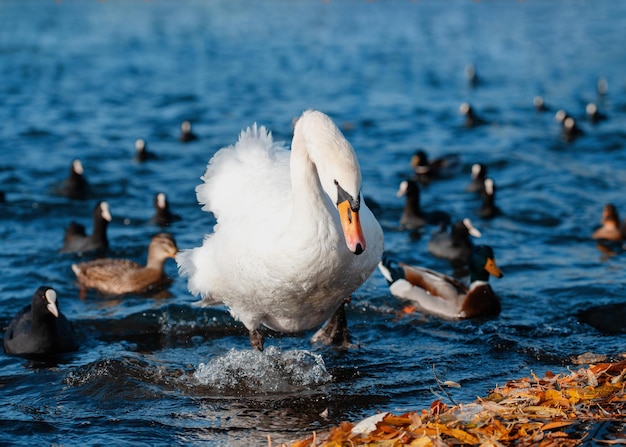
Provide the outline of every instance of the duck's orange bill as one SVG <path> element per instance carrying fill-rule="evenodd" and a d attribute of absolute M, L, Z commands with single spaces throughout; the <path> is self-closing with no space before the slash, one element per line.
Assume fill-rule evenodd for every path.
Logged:
<path fill-rule="evenodd" d="M 366 247 L 365 237 L 364 237 L 360 222 L 359 213 L 352 210 L 348 201 L 346 200 L 337 205 L 346 243 L 350 251 L 358 255 L 364 251 Z"/>
<path fill-rule="evenodd" d="M 487 261 L 484 266 L 485 270 L 495 277 L 500 278 L 504 275 L 503 274 L 497 266 L 494 260 L 488 257 Z"/>

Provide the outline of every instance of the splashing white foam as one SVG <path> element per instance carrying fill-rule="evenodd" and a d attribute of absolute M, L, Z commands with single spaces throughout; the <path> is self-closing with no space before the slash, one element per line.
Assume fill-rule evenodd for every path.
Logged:
<path fill-rule="evenodd" d="M 209 362 L 199 364 L 193 376 L 201 384 L 223 391 L 231 391 L 257 394 L 291 392 L 329 383 L 332 379 L 331 374 L 327 371 L 322 356 L 303 350 L 282 351 L 274 346 L 269 346 L 262 353 L 255 350 L 239 350 L 231 349 L 227 354 L 217 357 Z"/>

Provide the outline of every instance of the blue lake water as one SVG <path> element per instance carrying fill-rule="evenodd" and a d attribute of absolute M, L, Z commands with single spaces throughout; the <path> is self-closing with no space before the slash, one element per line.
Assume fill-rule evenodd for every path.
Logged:
<path fill-rule="evenodd" d="M 501 382 L 535 373 L 568 371 L 573 358 L 588 351 L 613 358 L 626 351 L 625 334 L 607 334 L 579 321 L 575 313 L 593 306 L 626 302 L 626 256 L 619 248 L 609 257 L 589 237 L 599 222 L 603 204 L 611 202 L 626 215 L 626 56 L 626 4 L 621 2 L 323 1 L 79 1 L 7 0 L 0 2 L 0 187 L 7 199 L 0 206 L 0 324 L 3 329 L 41 284 L 56 288 L 62 312 L 76 325 L 82 348 L 50 364 L 0 354 L 0 426 L 3 444 L 262 445 L 283 443 L 385 410 L 399 413 L 428 407 L 440 395 L 434 375 L 461 384 L 447 391 L 456 402 L 470 402 Z M 349 326 L 359 347 L 345 352 L 309 344 L 310 334 L 268 337 L 264 354 L 251 351 L 246 331 L 222 308 L 197 309 L 172 260 L 166 270 L 175 279 L 169 297 L 109 299 L 90 294 L 81 300 L 69 265 L 81 258 L 59 254 L 66 225 L 75 219 L 91 230 L 91 209 L 98 200 L 108 200 L 114 220 L 109 226 L 110 256 L 144 261 L 149 238 L 160 229 L 149 223 L 154 193 L 166 191 L 173 211 L 183 217 L 168 228 L 182 249 L 198 246 L 215 221 L 197 205 L 194 190 L 212 153 L 236 140 L 239 131 L 255 122 L 271 128 L 276 139 L 290 141 L 293 118 L 309 107 L 325 111 L 339 124 L 359 155 L 366 195 L 377 203 L 387 251 L 401 260 L 451 273 L 449 262 L 432 257 L 425 248 L 434 227 L 426 227 L 418 238 L 398 228 L 403 201 L 395 195 L 399 182 L 411 175 L 410 156 L 421 146 L 433 158 L 450 153 L 459 153 L 463 164 L 460 174 L 422 188 L 423 209 L 444 209 L 456 219 L 469 217 L 482 233 L 481 242 L 492 246 L 504 277 L 491 282 L 502 300 L 502 315 L 490 320 L 451 322 L 402 310 L 405 304 L 390 296 L 385 279 L 377 272 L 356 292 L 348 309 Z M 498 188 L 497 202 L 504 214 L 488 221 L 475 215 L 481 201 L 465 191 L 472 163 L 485 163 Z M 75 157 L 82 161 L 92 194 L 87 201 L 72 200 L 53 194 Z M 574 141 L 565 141 L 553 114 L 561 107 L 577 119 L 585 134 Z M 457 108 L 468 100 L 488 124 L 467 130 Z M 144 163 L 133 162 L 135 140 L 142 137 L 158 158 Z M 610 119 L 594 125 L 585 120 L 585 104 L 595 102 Z M 200 140 L 186 144 L 178 142 L 179 124 L 189 119 Z M 540 114 L 533 107 L 533 96 L 542 94 L 552 110 Z M 470 86 L 463 69 L 474 63 L 480 82 Z M 608 80 L 608 93 L 598 95 L 597 80 Z"/>

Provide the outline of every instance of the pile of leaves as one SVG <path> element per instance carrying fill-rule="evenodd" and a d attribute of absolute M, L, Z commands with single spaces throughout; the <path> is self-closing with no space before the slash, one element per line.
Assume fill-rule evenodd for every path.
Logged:
<path fill-rule="evenodd" d="M 601 363 L 564 374 L 553 374 L 548 372 L 543 379 L 536 376 L 511 381 L 494 389 L 487 398 L 481 398 L 470 404 L 449 406 L 438 400 L 433 402 L 430 409 L 398 415 L 381 413 L 366 419 L 357 424 L 345 422 L 322 436 L 314 434 L 307 438 L 293 443 L 292 447 L 377 445 L 375 446 L 425 446 L 471 445 L 490 446 L 516 445 L 551 446 L 573 446 L 595 441 L 605 445 L 626 444 L 626 372 L 626 361 L 612 363 Z M 612 428 L 603 432 L 603 440 L 596 439 L 589 428 L 607 424 Z"/>

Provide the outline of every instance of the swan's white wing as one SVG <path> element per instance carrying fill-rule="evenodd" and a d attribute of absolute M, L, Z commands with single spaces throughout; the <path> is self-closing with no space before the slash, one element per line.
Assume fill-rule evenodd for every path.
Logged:
<path fill-rule="evenodd" d="M 283 217 L 284 222 L 289 215 L 291 208 L 290 201 L 289 152 L 282 143 L 274 142 L 271 133 L 263 126 L 259 127 L 255 125 L 241 132 L 237 143 L 220 150 L 212 157 L 202 178 L 203 183 L 196 187 L 197 198 L 204 211 L 212 211 L 219 223 L 234 222 L 237 228 L 254 227 L 261 224 L 269 218 L 274 224 L 281 221 L 276 217 Z M 231 226 L 226 223 L 224 227 Z"/>
<path fill-rule="evenodd" d="M 193 249 L 183 250 L 176 257 L 181 276 L 189 276 L 188 288 L 195 295 L 199 294 L 206 299 L 203 304 L 209 305 L 219 303 L 210 296 L 210 292 L 215 286 L 215 281 L 228 281 L 228 276 L 237 277 L 237 265 L 224 260 L 248 259 L 245 254 L 253 250 L 251 244 L 264 244 L 275 239 L 286 227 L 291 210 L 291 192 L 289 170 L 290 153 L 283 144 L 274 142 L 271 133 L 256 124 L 241 132 L 236 144 L 220 149 L 211 159 L 202 178 L 203 183 L 196 187 L 197 198 L 203 210 L 214 213 L 217 220 L 214 232 L 206 236 L 202 246 Z"/>

